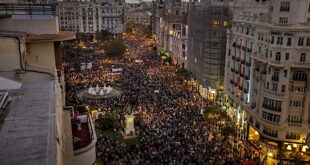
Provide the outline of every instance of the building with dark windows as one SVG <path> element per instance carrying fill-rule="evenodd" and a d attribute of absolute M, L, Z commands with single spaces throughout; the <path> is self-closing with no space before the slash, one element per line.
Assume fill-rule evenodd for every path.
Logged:
<path fill-rule="evenodd" d="M 212 97 L 216 94 L 217 90 L 221 91 L 223 88 L 224 77 L 224 73 L 226 45 L 226 31 L 230 26 L 230 22 L 232 18 L 232 14 L 230 10 L 230 1 L 203 1 L 199 2 L 195 1 L 190 3 L 188 20 L 188 49 L 188 61 L 187 59 L 188 70 L 194 75 L 195 79 L 195 85 L 200 92 L 202 96 L 207 97 L 207 96 Z"/>

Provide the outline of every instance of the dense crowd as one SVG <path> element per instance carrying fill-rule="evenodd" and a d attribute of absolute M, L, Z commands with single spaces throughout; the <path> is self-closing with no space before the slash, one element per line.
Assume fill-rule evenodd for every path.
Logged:
<path fill-rule="evenodd" d="M 137 34 L 133 35 L 125 36 L 125 43 L 127 47 L 125 57 L 117 63 L 100 59 L 92 59 L 94 67 L 90 70 L 81 72 L 73 69 L 66 77 L 66 81 L 74 85 L 71 90 L 69 101 L 78 104 L 82 103 L 92 107 L 106 109 L 104 108 L 119 107 L 122 109 L 128 104 L 132 105 L 133 109 L 132 114 L 140 113 L 142 118 L 141 127 L 138 137 L 140 140 L 140 147 L 129 149 L 123 144 L 112 139 L 104 135 L 101 131 L 97 132 L 98 139 L 97 150 L 97 156 L 101 159 L 103 164 L 139 164 L 143 165 L 152 164 L 169 164 L 173 165 L 190 164 L 239 164 L 243 161 L 254 161 L 259 162 L 259 156 L 250 150 L 238 151 L 231 148 L 232 144 L 237 145 L 235 140 L 221 135 L 220 128 L 228 124 L 233 124 L 229 122 L 221 122 L 219 117 L 215 120 L 211 122 L 204 122 L 203 118 L 200 111 L 202 105 L 210 104 L 208 101 L 201 98 L 199 94 L 187 87 L 183 82 L 179 80 L 176 74 L 177 67 L 163 64 L 150 45 L 146 44 L 146 39 L 141 35 Z M 121 89 L 122 93 L 120 97 L 110 98 L 99 100 L 86 99 L 82 100 L 76 97 L 77 92 L 90 86 L 98 84 L 103 86 L 104 82 L 116 88 Z M 111 68 L 116 66 L 124 68 L 122 74 L 112 76 L 108 74 Z M 126 110 L 121 110 L 119 115 L 122 116 L 127 113 Z M 143 61 L 142 63 L 135 62 L 136 59 Z M 67 65 L 73 65 L 71 60 Z M 79 57 L 80 62 L 82 57 Z"/>

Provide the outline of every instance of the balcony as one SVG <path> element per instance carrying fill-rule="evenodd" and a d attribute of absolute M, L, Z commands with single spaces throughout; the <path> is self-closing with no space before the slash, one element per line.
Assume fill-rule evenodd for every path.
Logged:
<path fill-rule="evenodd" d="M 96 146 L 97 138 L 94 129 L 94 125 L 90 115 L 86 114 L 87 115 L 82 115 L 78 116 L 76 115 L 72 118 L 71 122 L 72 128 L 73 146 L 74 152 L 74 164 L 79 165 L 86 164 L 84 165 L 89 165 L 94 164 L 94 163 L 96 159 Z"/>
<path fill-rule="evenodd" d="M 284 67 L 285 62 L 284 61 L 270 60 L 269 59 L 269 64 L 277 67 Z"/>
<path fill-rule="evenodd" d="M 274 81 L 278 82 L 279 81 L 279 77 L 277 76 L 272 76 L 271 80 Z"/>
<path fill-rule="evenodd" d="M 298 62 L 292 62 L 291 65 L 291 67 L 300 68 L 310 68 L 310 63 Z"/>
<path fill-rule="evenodd" d="M 272 111 L 281 112 L 282 108 L 280 107 L 276 107 L 266 104 L 263 103 L 262 107 L 268 110 Z"/>
<path fill-rule="evenodd" d="M 278 133 L 276 132 L 272 132 L 264 129 L 263 132 L 264 134 L 274 138 L 277 138 L 278 137 Z"/>
<path fill-rule="evenodd" d="M 284 97 L 285 93 L 281 93 L 281 92 L 274 91 L 264 88 L 263 91 L 268 94 L 271 95 L 279 97 Z"/>
<path fill-rule="evenodd" d="M 248 48 L 247 47 L 247 52 L 252 53 L 252 49 Z"/>

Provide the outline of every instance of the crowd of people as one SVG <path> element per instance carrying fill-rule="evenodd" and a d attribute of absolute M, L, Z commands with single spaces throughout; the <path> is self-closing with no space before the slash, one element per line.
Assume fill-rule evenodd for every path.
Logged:
<path fill-rule="evenodd" d="M 220 128 L 228 124 L 233 124 L 229 122 L 216 122 L 221 120 L 219 117 L 215 120 L 211 122 L 204 122 L 201 112 L 201 107 L 211 103 L 204 99 L 195 91 L 188 88 L 184 82 L 179 80 L 176 74 L 177 67 L 171 65 L 163 64 L 160 58 L 152 48 L 150 40 L 145 38 L 143 34 L 137 34 L 125 35 L 125 43 L 127 47 L 125 57 L 117 62 L 117 66 L 123 68 L 122 74 L 112 76 L 108 74 L 111 68 L 113 68 L 116 62 L 106 61 L 94 58 L 92 62 L 94 66 L 91 70 L 83 71 L 73 70 L 66 75 L 66 81 L 71 84 L 69 102 L 76 104 L 84 104 L 91 107 L 103 109 L 107 111 L 114 107 L 120 107 L 120 116 L 124 116 L 127 112 L 124 107 L 129 104 L 133 107 L 132 114 L 140 114 L 142 119 L 138 136 L 140 142 L 138 147 L 130 149 L 124 144 L 114 140 L 100 131 L 97 132 L 98 139 L 97 146 L 97 157 L 101 160 L 103 164 L 139 164 L 143 165 L 154 164 L 169 164 L 173 165 L 190 164 L 231 164 L 239 164 L 243 161 L 260 161 L 255 152 L 247 151 L 240 152 L 232 147 L 235 141 L 228 137 L 221 135 Z M 107 84 L 122 91 L 122 96 L 98 100 L 76 98 L 76 93 L 81 90 L 96 84 L 102 85 Z M 68 61 L 67 66 L 73 65 L 74 61 Z M 144 61 L 137 63 L 136 60 Z M 79 57 L 79 60 L 84 57 Z"/>

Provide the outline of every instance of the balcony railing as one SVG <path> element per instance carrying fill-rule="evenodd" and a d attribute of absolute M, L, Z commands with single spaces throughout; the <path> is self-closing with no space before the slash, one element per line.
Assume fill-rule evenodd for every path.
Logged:
<path fill-rule="evenodd" d="M 269 64 L 272 65 L 279 66 L 280 67 L 284 67 L 284 63 L 286 63 L 284 61 L 270 60 L 269 59 Z"/>
<path fill-rule="evenodd" d="M 274 81 L 278 82 L 279 81 L 279 77 L 277 76 L 272 76 L 271 80 L 272 78 L 272 81 Z"/>
<path fill-rule="evenodd" d="M 0 4 L 0 16 L 4 16 L 19 15 L 45 15 L 56 16 L 56 7 L 55 5 L 47 4 L 9 4 L 5 3 L 7 4 Z"/>
<path fill-rule="evenodd" d="M 269 136 L 272 137 L 277 138 L 278 137 L 278 133 L 274 132 L 271 132 L 264 129 L 263 132 L 264 134 Z"/>
<path fill-rule="evenodd" d="M 281 107 L 277 107 L 271 106 L 267 104 L 262 103 L 264 104 L 261 106 L 266 109 L 274 111 L 281 112 L 282 108 Z"/>

